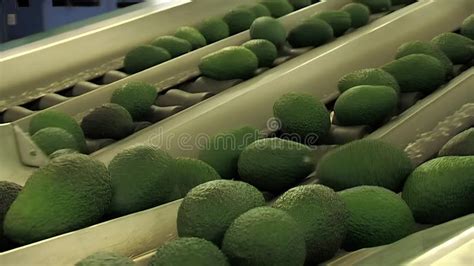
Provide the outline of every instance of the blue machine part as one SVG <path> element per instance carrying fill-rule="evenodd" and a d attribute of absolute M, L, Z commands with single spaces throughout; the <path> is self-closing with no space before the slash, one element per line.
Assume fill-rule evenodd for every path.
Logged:
<path fill-rule="evenodd" d="M 1 0 L 0 13 L 2 19 L 1 27 L 0 42 L 4 42 L 15 39 L 21 38 L 32 34 L 49 30 L 67 24 L 112 11 L 118 8 L 118 4 L 142 2 L 142 1 L 99 0 L 29 0 L 28 0 Z"/>

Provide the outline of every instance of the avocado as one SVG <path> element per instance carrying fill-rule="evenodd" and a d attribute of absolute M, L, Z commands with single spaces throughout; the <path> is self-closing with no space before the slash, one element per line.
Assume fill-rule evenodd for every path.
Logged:
<path fill-rule="evenodd" d="M 252 51 L 244 47 L 238 46 L 229 46 L 231 47 L 224 48 L 216 52 L 210 54 L 202 58 L 199 67 L 200 70 L 203 75 L 213 79 L 219 80 L 242 79 L 246 79 L 251 78 L 258 67 L 258 58 Z"/>
<path fill-rule="evenodd" d="M 121 255 L 110 252 L 98 252 L 96 253 L 91 255 L 76 263 L 75 266 L 131 266 L 135 265 L 132 259 L 129 258 Z"/>
<path fill-rule="evenodd" d="M 210 181 L 220 179 L 222 178 L 219 175 L 216 170 L 206 163 L 202 161 L 196 159 L 188 158 L 176 158 L 174 162 L 172 167 L 168 167 L 167 175 L 174 181 L 175 185 L 173 196 L 171 196 L 170 200 L 173 200 L 182 198 L 193 188 L 200 184 Z"/>
<path fill-rule="evenodd" d="M 114 193 L 109 211 L 114 214 L 123 215 L 143 210 L 157 206 L 170 200 L 175 186 L 175 181 L 168 173 L 168 167 L 173 166 L 173 158 L 165 152 L 155 147 L 144 145 L 138 145 L 133 147 L 126 149 L 119 153 L 113 158 L 108 167 L 112 180 L 112 187 Z"/>
<path fill-rule="evenodd" d="M 474 156 L 474 127 L 464 131 L 454 137 L 450 140 L 443 146 L 439 152 L 439 157 L 446 156 Z"/>
<path fill-rule="evenodd" d="M 120 105 L 126 109 L 134 119 L 139 119 L 146 115 L 150 111 L 150 107 L 154 104 L 157 96 L 157 91 L 155 87 L 150 84 L 143 82 L 135 81 L 125 84 L 124 86 L 117 89 L 112 93 L 110 102 Z"/>
<path fill-rule="evenodd" d="M 81 152 L 86 152 L 87 148 L 83 131 L 75 119 L 68 115 L 64 113 L 58 111 L 50 110 L 39 112 L 39 113 L 33 116 L 30 122 L 29 127 L 29 132 L 31 136 L 40 130 L 44 128 L 52 127 L 64 129 L 72 135 L 76 139 L 77 145 L 80 149 Z"/>
<path fill-rule="evenodd" d="M 444 65 L 446 73 L 446 77 L 452 75 L 453 71 L 453 64 L 449 58 L 436 46 L 429 42 L 419 41 L 411 41 L 413 42 L 408 42 L 399 47 L 397 51 L 396 58 L 398 59 L 408 55 L 415 54 L 423 54 L 432 56 L 436 58 Z"/>
<path fill-rule="evenodd" d="M 278 52 L 276 46 L 271 42 L 267 40 L 261 39 L 255 39 L 247 42 L 242 45 L 244 47 L 250 50 L 257 56 L 259 63 L 259 67 L 271 67 L 273 64 L 278 55 Z"/>
<path fill-rule="evenodd" d="M 126 137 L 133 133 L 134 128 L 133 119 L 127 110 L 120 105 L 113 103 L 106 103 L 90 111 L 83 119 L 81 123 L 81 127 L 84 133 L 88 138 L 97 139 L 109 138 L 118 140 Z"/>
<path fill-rule="evenodd" d="M 261 190 L 271 192 L 280 192 L 285 190 L 304 179 L 313 171 L 314 167 L 311 158 L 311 150 L 309 147 L 293 141 L 274 138 L 268 138 L 255 141 L 246 147 L 240 155 L 238 163 L 238 168 L 239 174 L 242 180 L 251 184 Z"/>
<path fill-rule="evenodd" d="M 0 181 L 0 252 L 6 251 L 12 244 L 8 239 L 4 237 L 3 232 L 3 225 L 5 216 L 8 210 L 22 189 L 22 186 L 11 182 L 5 181 Z"/>
<path fill-rule="evenodd" d="M 265 6 L 262 4 L 258 3 L 249 7 L 252 12 L 254 13 L 257 18 L 265 16 L 271 16 L 270 10 Z"/>
<path fill-rule="evenodd" d="M 220 133 L 210 138 L 207 144 L 199 153 L 198 158 L 213 167 L 223 179 L 231 179 L 238 178 L 238 171 L 237 167 L 238 159 L 242 151 L 251 143 L 260 138 L 260 134 L 257 129 L 249 126 L 245 126 L 240 128 Z"/>
<path fill-rule="evenodd" d="M 192 237 L 187 238 L 185 237 L 170 241 L 159 247 L 149 264 L 151 266 L 211 266 L 209 265 L 218 266 L 228 266 L 229 264 L 225 255 L 213 243 L 203 239 Z"/>
<path fill-rule="evenodd" d="M 152 67 L 159 64 L 169 60 L 171 56 L 169 52 L 163 48 L 150 45 L 141 45 L 131 50 L 125 55 L 124 62 L 124 66 L 125 72 L 129 74 L 133 74 Z"/>
<path fill-rule="evenodd" d="M 435 37 L 431 42 L 447 55 L 447 57 L 455 64 L 466 64 L 470 62 L 474 57 L 474 40 L 459 34 L 455 33 L 447 32 L 449 33 L 443 33 Z"/>
<path fill-rule="evenodd" d="M 293 6 L 294 10 L 297 10 L 308 6 L 312 4 L 312 1 L 310 0 L 288 0 L 291 5 Z"/>
<path fill-rule="evenodd" d="M 305 261 L 306 253 L 305 239 L 302 230 L 297 222 L 286 212 L 278 209 L 267 207 L 259 207 L 246 212 L 233 221 L 226 232 L 223 241 L 222 250 L 227 256 L 232 265 L 248 265 L 256 266 L 258 265 L 293 266 L 303 265 Z"/>
<path fill-rule="evenodd" d="M 216 245 L 220 246 L 224 234 L 229 226 L 238 216 L 247 211 L 256 207 L 263 206 L 265 203 L 263 195 L 254 187 L 244 182 L 228 180 L 214 180 L 194 187 L 184 198 L 178 210 L 177 219 L 177 228 L 179 237 L 199 237 L 211 241 Z"/>
<path fill-rule="evenodd" d="M 361 85 L 371 85 L 388 86 L 394 89 L 398 94 L 400 91 L 400 87 L 396 79 L 392 75 L 385 71 L 379 68 L 369 68 L 365 69 L 357 70 L 346 75 L 341 78 L 338 83 L 338 90 L 342 93 L 354 87 Z"/>
<path fill-rule="evenodd" d="M 227 13 L 224 17 L 224 21 L 228 24 L 230 32 L 230 34 L 236 34 L 249 29 L 251 25 L 256 18 L 256 16 L 254 12 L 248 9 L 244 8 L 235 8 Z"/>
<path fill-rule="evenodd" d="M 221 18 L 208 18 L 203 21 L 199 24 L 198 29 L 205 38 L 208 44 L 210 44 L 226 38 L 230 36 L 230 31 L 229 27 L 225 21 Z"/>
<path fill-rule="evenodd" d="M 273 105 L 273 115 L 281 122 L 281 131 L 287 134 L 294 135 L 299 138 L 298 142 L 305 143 L 310 143 L 320 138 L 324 137 L 328 134 L 331 124 L 330 119 L 330 115 L 325 105 L 318 99 L 309 94 L 303 93 L 291 92 L 281 96 Z"/>
<path fill-rule="evenodd" d="M 328 42 L 334 38 L 334 32 L 332 28 L 326 21 L 315 18 L 306 20 L 294 28 L 290 31 L 288 37 L 288 41 L 292 47 L 297 48 L 312 46 L 318 46 L 324 44 Z"/>
<path fill-rule="evenodd" d="M 187 26 L 184 26 L 177 29 L 174 35 L 176 37 L 186 40 L 192 45 L 192 49 L 194 50 L 203 47 L 207 45 L 207 42 L 205 38 L 196 28 Z"/>
<path fill-rule="evenodd" d="M 162 48 L 168 51 L 172 58 L 185 54 L 191 51 L 192 47 L 191 43 L 186 40 L 174 36 L 170 36 L 168 35 L 166 36 L 161 36 L 155 39 L 151 44 L 154 46 Z"/>
<path fill-rule="evenodd" d="M 381 68 L 396 78 L 402 92 L 414 92 L 418 91 L 424 93 L 431 93 L 446 81 L 446 72 L 445 67 L 439 60 L 432 56 L 421 54 L 413 54 L 401 58 L 391 62 Z"/>
<path fill-rule="evenodd" d="M 341 36 L 351 27 L 352 23 L 351 19 L 351 15 L 347 12 L 339 10 L 327 10 L 323 11 L 319 11 L 310 18 L 315 18 L 320 19 L 325 21 L 332 27 L 334 32 L 334 36 L 337 37 Z"/>
<path fill-rule="evenodd" d="M 341 8 L 341 10 L 350 14 L 351 20 L 351 27 L 353 28 L 357 28 L 361 27 L 369 23 L 371 13 L 369 8 L 365 5 L 358 3 L 350 3 Z"/>
<path fill-rule="evenodd" d="M 286 29 L 280 21 L 271 17 L 264 16 L 266 17 L 261 17 L 256 19 L 252 24 L 250 28 L 250 35 L 252 39 L 264 39 L 272 42 L 275 46 L 279 47 L 285 43 L 287 35 Z"/>
<path fill-rule="evenodd" d="M 288 0 L 261 0 L 260 3 L 268 8 L 270 12 L 272 17 L 278 18 L 286 15 L 294 11 L 294 7 L 290 4 Z"/>
<path fill-rule="evenodd" d="M 415 228 L 415 221 L 409 207 L 396 193 L 381 187 L 371 186 L 361 186 L 352 188 L 339 192 L 339 194 L 343 200 L 349 212 L 348 227 L 348 232 L 343 243 L 343 248 L 348 251 L 389 244 L 399 240 L 414 232 Z"/>
<path fill-rule="evenodd" d="M 31 138 L 36 145 L 47 155 L 49 155 L 58 150 L 67 149 L 80 150 L 80 147 L 78 145 L 74 136 L 67 131 L 61 128 L 51 127 L 47 127 L 49 128 L 44 128 L 36 132 Z"/>
<path fill-rule="evenodd" d="M 7 237 L 19 244 L 27 244 L 88 226 L 99 222 L 109 205 L 112 197 L 112 190 L 110 176 L 104 164 L 88 156 L 80 154 L 70 154 L 61 156 L 51 160 L 48 164 L 32 174 L 6 214 L 4 222 L 4 232 Z"/>
<path fill-rule="evenodd" d="M 349 214 L 344 202 L 340 196 L 330 188 L 320 185 L 313 184 L 300 186 L 290 189 L 277 199 L 273 205 L 274 208 L 280 209 L 285 211 L 292 216 L 302 229 L 305 237 L 307 252 L 306 261 L 306 265 L 316 265 L 333 257 L 339 249 L 346 235 L 348 227 L 347 222 Z"/>
<path fill-rule="evenodd" d="M 413 167 L 410 160 L 404 151 L 392 145 L 379 140 L 369 139 L 357 140 L 339 147 L 328 153 L 319 161 L 316 172 L 316 176 L 319 180 L 321 184 L 328 186 L 338 191 L 349 188 L 358 186 L 367 185 L 381 186 L 396 192 L 401 191 L 404 182 L 413 169 Z"/>
<path fill-rule="evenodd" d="M 76 154 L 80 153 L 76 150 L 68 149 L 60 149 L 50 154 L 49 157 L 51 159 L 57 158 L 57 157 L 70 154 Z"/>
<path fill-rule="evenodd" d="M 474 156 L 448 156 L 434 159 L 427 162 L 416 168 L 408 178 L 403 189 L 402 196 L 412 211 L 417 222 L 427 224 L 439 224 L 474 212 Z"/>
<path fill-rule="evenodd" d="M 344 126 L 350 126 L 367 125 L 376 126 L 383 122 L 393 114 L 397 107 L 398 101 L 398 95 L 391 87 L 385 86 L 378 86 L 361 85 L 352 88 L 342 93 L 336 101 L 334 108 L 334 112 L 338 122 Z"/>
<path fill-rule="evenodd" d="M 377 13 L 389 11 L 392 5 L 391 0 L 355 0 L 352 2 L 364 4 L 369 7 L 370 11 L 373 13 Z"/>
<path fill-rule="evenodd" d="M 473 40 L 474 40 L 474 14 L 471 15 L 463 21 L 461 28 L 461 34 Z"/>

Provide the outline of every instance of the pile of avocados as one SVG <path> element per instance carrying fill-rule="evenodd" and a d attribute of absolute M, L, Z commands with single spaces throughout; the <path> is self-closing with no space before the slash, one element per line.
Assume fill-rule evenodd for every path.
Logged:
<path fill-rule="evenodd" d="M 455 65 L 468 64 L 474 59 L 473 14 L 463 24 L 461 33 L 443 33 L 429 42 L 413 41 L 399 47 L 395 60 L 381 67 L 357 70 L 341 77 L 337 86 L 340 95 L 335 102 L 333 115 L 325 103 L 310 94 L 292 92 L 282 95 L 273 104 L 273 114 L 282 125 L 277 135 L 267 134 L 252 126 L 243 126 L 213 135 L 196 158 L 174 157 L 163 150 L 150 144 L 134 145 L 120 152 L 106 165 L 88 155 L 87 139 L 107 138 L 117 140 L 127 137 L 135 131 L 135 122 L 146 117 L 157 96 L 156 87 L 142 82 L 131 82 L 113 92 L 110 102 L 90 110 L 79 122 L 67 114 L 56 111 L 43 111 L 32 117 L 29 128 L 30 137 L 42 151 L 51 158 L 48 164 L 34 172 L 23 187 L 9 182 L 0 181 L 0 252 L 19 245 L 24 245 L 83 228 L 117 217 L 145 210 L 182 198 L 177 215 L 178 238 L 159 246 L 149 265 L 314 265 L 332 259 L 340 249 L 350 251 L 393 243 L 415 232 L 418 224 L 436 225 L 474 213 L 474 128 L 467 129 L 447 142 L 436 157 L 416 167 L 402 149 L 384 141 L 368 138 L 353 141 L 334 148 L 319 158 L 315 155 L 319 145 L 329 138 L 332 125 L 379 127 L 397 114 L 401 94 L 416 92 L 426 95 L 436 90 L 455 75 Z M 229 47 L 203 58 L 200 66 L 203 73 L 218 79 L 250 78 L 257 68 L 270 66 L 278 48 L 286 41 L 308 45 L 318 45 L 325 42 L 325 36 L 304 41 L 299 34 L 314 30 L 330 37 L 339 36 L 352 27 L 362 26 L 371 12 L 382 12 L 390 8 L 390 1 L 355 1 L 339 11 L 317 13 L 288 34 L 278 20 L 267 15 L 278 17 L 318 1 L 264 0 L 258 5 L 231 10 L 223 19 L 207 19 L 198 28 L 182 27 L 172 36 L 159 37 L 151 46 L 142 47 L 139 54 L 150 60 L 150 54 L 159 53 L 162 59 L 177 56 L 248 28 L 256 38 L 240 46 Z M 99 252 L 83 259 L 75 265 L 134 265 L 133 260 L 120 254 Z M 310 176 L 318 180 L 317 184 L 300 185 Z"/>

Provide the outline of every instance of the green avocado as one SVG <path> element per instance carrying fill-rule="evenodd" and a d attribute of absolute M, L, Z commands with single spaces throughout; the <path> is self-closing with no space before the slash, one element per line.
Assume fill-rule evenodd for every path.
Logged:
<path fill-rule="evenodd" d="M 108 166 L 112 179 L 113 197 L 109 212 L 119 215 L 123 215 L 143 210 L 154 207 L 166 202 L 170 201 L 175 186 L 175 182 L 169 174 L 167 168 L 173 165 L 173 159 L 165 152 L 155 147 L 144 145 L 139 145 L 124 150 L 116 155 L 112 160 Z"/>
<path fill-rule="evenodd" d="M 151 43 L 154 46 L 162 48 L 168 51 L 170 55 L 174 58 L 187 53 L 191 51 L 192 47 L 191 43 L 184 39 L 179 38 L 174 36 L 161 36 L 157 38 Z"/>
<path fill-rule="evenodd" d="M 321 184 L 328 186 L 338 191 L 349 188 L 365 185 L 381 186 L 396 192 L 401 191 L 404 182 L 413 169 L 411 162 L 406 153 L 398 148 L 379 140 L 369 139 L 365 139 L 352 142 L 339 147 L 327 154 L 319 161 L 316 172 L 316 176 L 319 180 Z"/>
<path fill-rule="evenodd" d="M 344 202 L 340 196 L 330 188 L 320 185 L 311 184 L 313 185 L 305 185 L 296 187 L 289 190 L 276 200 L 272 207 L 285 211 L 293 217 L 303 230 L 306 242 L 307 253 L 306 260 L 306 265 L 316 265 L 333 257 L 339 249 L 346 235 L 348 227 L 347 223 L 349 214 Z"/>
<path fill-rule="evenodd" d="M 145 116 L 149 112 L 151 107 L 154 103 L 158 94 L 156 88 L 150 84 L 144 82 L 134 81 L 126 84 L 124 86 L 117 89 L 112 93 L 111 100 L 110 98 L 111 103 L 117 104 L 125 108 L 134 119 L 139 119 Z"/>
<path fill-rule="evenodd" d="M 415 228 L 415 221 L 409 207 L 397 194 L 384 188 L 373 186 L 361 186 L 338 192 L 344 202 L 349 212 L 348 227 L 348 232 L 343 243 L 343 248 L 348 251 L 390 244 L 403 238 L 414 232 Z"/>
<path fill-rule="evenodd" d="M 169 60 L 171 56 L 169 52 L 163 48 L 150 45 L 141 45 L 131 50 L 125 55 L 124 62 L 124 66 L 125 72 L 129 74 L 133 74 L 152 67 L 159 64 Z"/>
<path fill-rule="evenodd" d="M 98 252 L 96 253 L 91 255 L 87 257 L 75 264 L 75 266 L 131 266 L 135 265 L 135 264 L 132 259 L 131 259 L 127 257 L 110 252 Z"/>
<path fill-rule="evenodd" d="M 264 265 L 287 266 L 296 266 L 304 264 L 306 255 L 306 249 L 303 231 L 295 220 L 286 212 L 278 209 L 267 207 L 260 207 L 247 211 L 232 222 L 225 234 L 222 245 L 222 251 L 228 256 L 231 265 L 244 265 L 255 266 Z"/>
<path fill-rule="evenodd" d="M 261 192 L 254 187 L 244 182 L 227 180 L 214 180 L 194 187 L 184 198 L 178 210 L 177 223 L 177 229 L 179 237 L 199 237 L 210 241 L 219 246 L 228 227 L 235 219 L 243 213 L 256 207 L 262 206 L 266 203 Z"/>
<path fill-rule="evenodd" d="M 174 240 L 165 243 L 163 246 L 159 247 L 149 264 L 151 266 L 211 266 L 228 266 L 229 264 L 225 255 L 213 243 L 203 239 L 192 237 L 185 237 Z"/>
<path fill-rule="evenodd" d="M 230 46 L 208 55 L 202 58 L 199 67 L 200 70 L 203 75 L 213 79 L 220 80 L 243 79 L 251 78 L 258 67 L 259 62 L 257 56 L 250 50 L 244 47 L 238 46 Z"/>
<path fill-rule="evenodd" d="M 109 138 L 118 140 L 126 137 L 133 133 L 134 127 L 133 120 L 129 112 L 125 108 L 120 105 L 112 103 L 106 103 L 92 110 L 82 119 L 81 126 L 84 133 L 88 138 L 97 139 Z"/>
<path fill-rule="evenodd" d="M 112 187 L 109 173 L 103 163 L 81 154 L 70 154 L 61 156 L 51 160 L 48 164 L 32 174 L 6 214 L 4 222 L 4 232 L 7 237 L 19 244 L 27 244 L 86 227 L 98 223 L 109 207 L 112 196 Z"/>

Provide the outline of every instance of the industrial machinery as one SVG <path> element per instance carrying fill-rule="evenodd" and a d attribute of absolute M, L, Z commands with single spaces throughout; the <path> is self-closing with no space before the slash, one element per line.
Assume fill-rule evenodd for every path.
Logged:
<path fill-rule="evenodd" d="M 161 35 L 170 34 L 180 26 L 193 25 L 210 16 L 222 15 L 238 5 L 255 3 L 254 0 L 232 1 L 208 0 L 178 0 L 174 1 L 153 1 L 135 6 L 133 10 L 83 27 L 4 51 L 0 61 L 0 140 L 2 145 L 0 179 L 24 184 L 33 171 L 47 163 L 48 159 L 35 145 L 27 133 L 30 117 L 43 110 L 60 110 L 80 120 L 87 111 L 109 101 L 113 91 L 131 81 L 143 81 L 154 85 L 159 92 L 153 110 L 153 118 L 138 124 L 135 133 L 120 141 L 102 140 L 87 140 L 91 156 L 107 164 L 117 153 L 128 147 L 141 143 L 147 143 L 161 147 L 174 156 L 197 157 L 200 134 L 210 135 L 242 125 L 252 125 L 263 130 L 274 130 L 271 125 L 272 105 L 284 93 L 294 91 L 310 93 L 323 101 L 330 110 L 338 96 L 337 82 L 345 74 L 359 69 L 382 66 L 392 60 L 398 47 L 407 41 L 430 40 L 440 33 L 457 31 L 463 20 L 474 12 L 474 2 L 467 0 L 421 0 L 406 6 L 395 6 L 390 11 L 372 16 L 370 23 L 317 48 L 283 49 L 273 68 L 262 69 L 258 75 L 248 80 L 215 81 L 200 75 L 198 64 L 202 57 L 225 47 L 241 44 L 250 39 L 249 31 L 245 31 L 135 74 L 128 74 L 123 71 L 123 55 L 133 47 L 148 42 Z M 400 112 L 380 128 L 332 126 L 332 144 L 343 144 L 359 138 L 375 138 L 384 140 L 406 151 L 415 165 L 419 165 L 434 156 L 451 137 L 474 125 L 474 69 L 470 66 L 456 66 L 456 77 L 430 95 L 410 94 L 404 95 Z M 112 251 L 134 258 L 137 263 L 145 265 L 156 248 L 176 236 L 176 216 L 181 199 L 170 203 L 36 243 L 14 249 L 0 254 L 0 265 L 70 265 L 97 251 Z M 417 265 L 436 262 L 472 243 L 474 218 L 472 214 L 449 223 L 423 230 L 391 245 L 352 252 L 342 252 L 326 264 L 333 265 L 380 263 L 389 256 L 394 264 L 406 263 Z M 292 28 L 317 11 L 339 9 L 351 0 L 325 0 L 279 18 L 287 30 Z M 176 136 L 188 136 L 186 150 Z M 318 182 L 313 178 L 309 177 L 304 183 Z"/>

